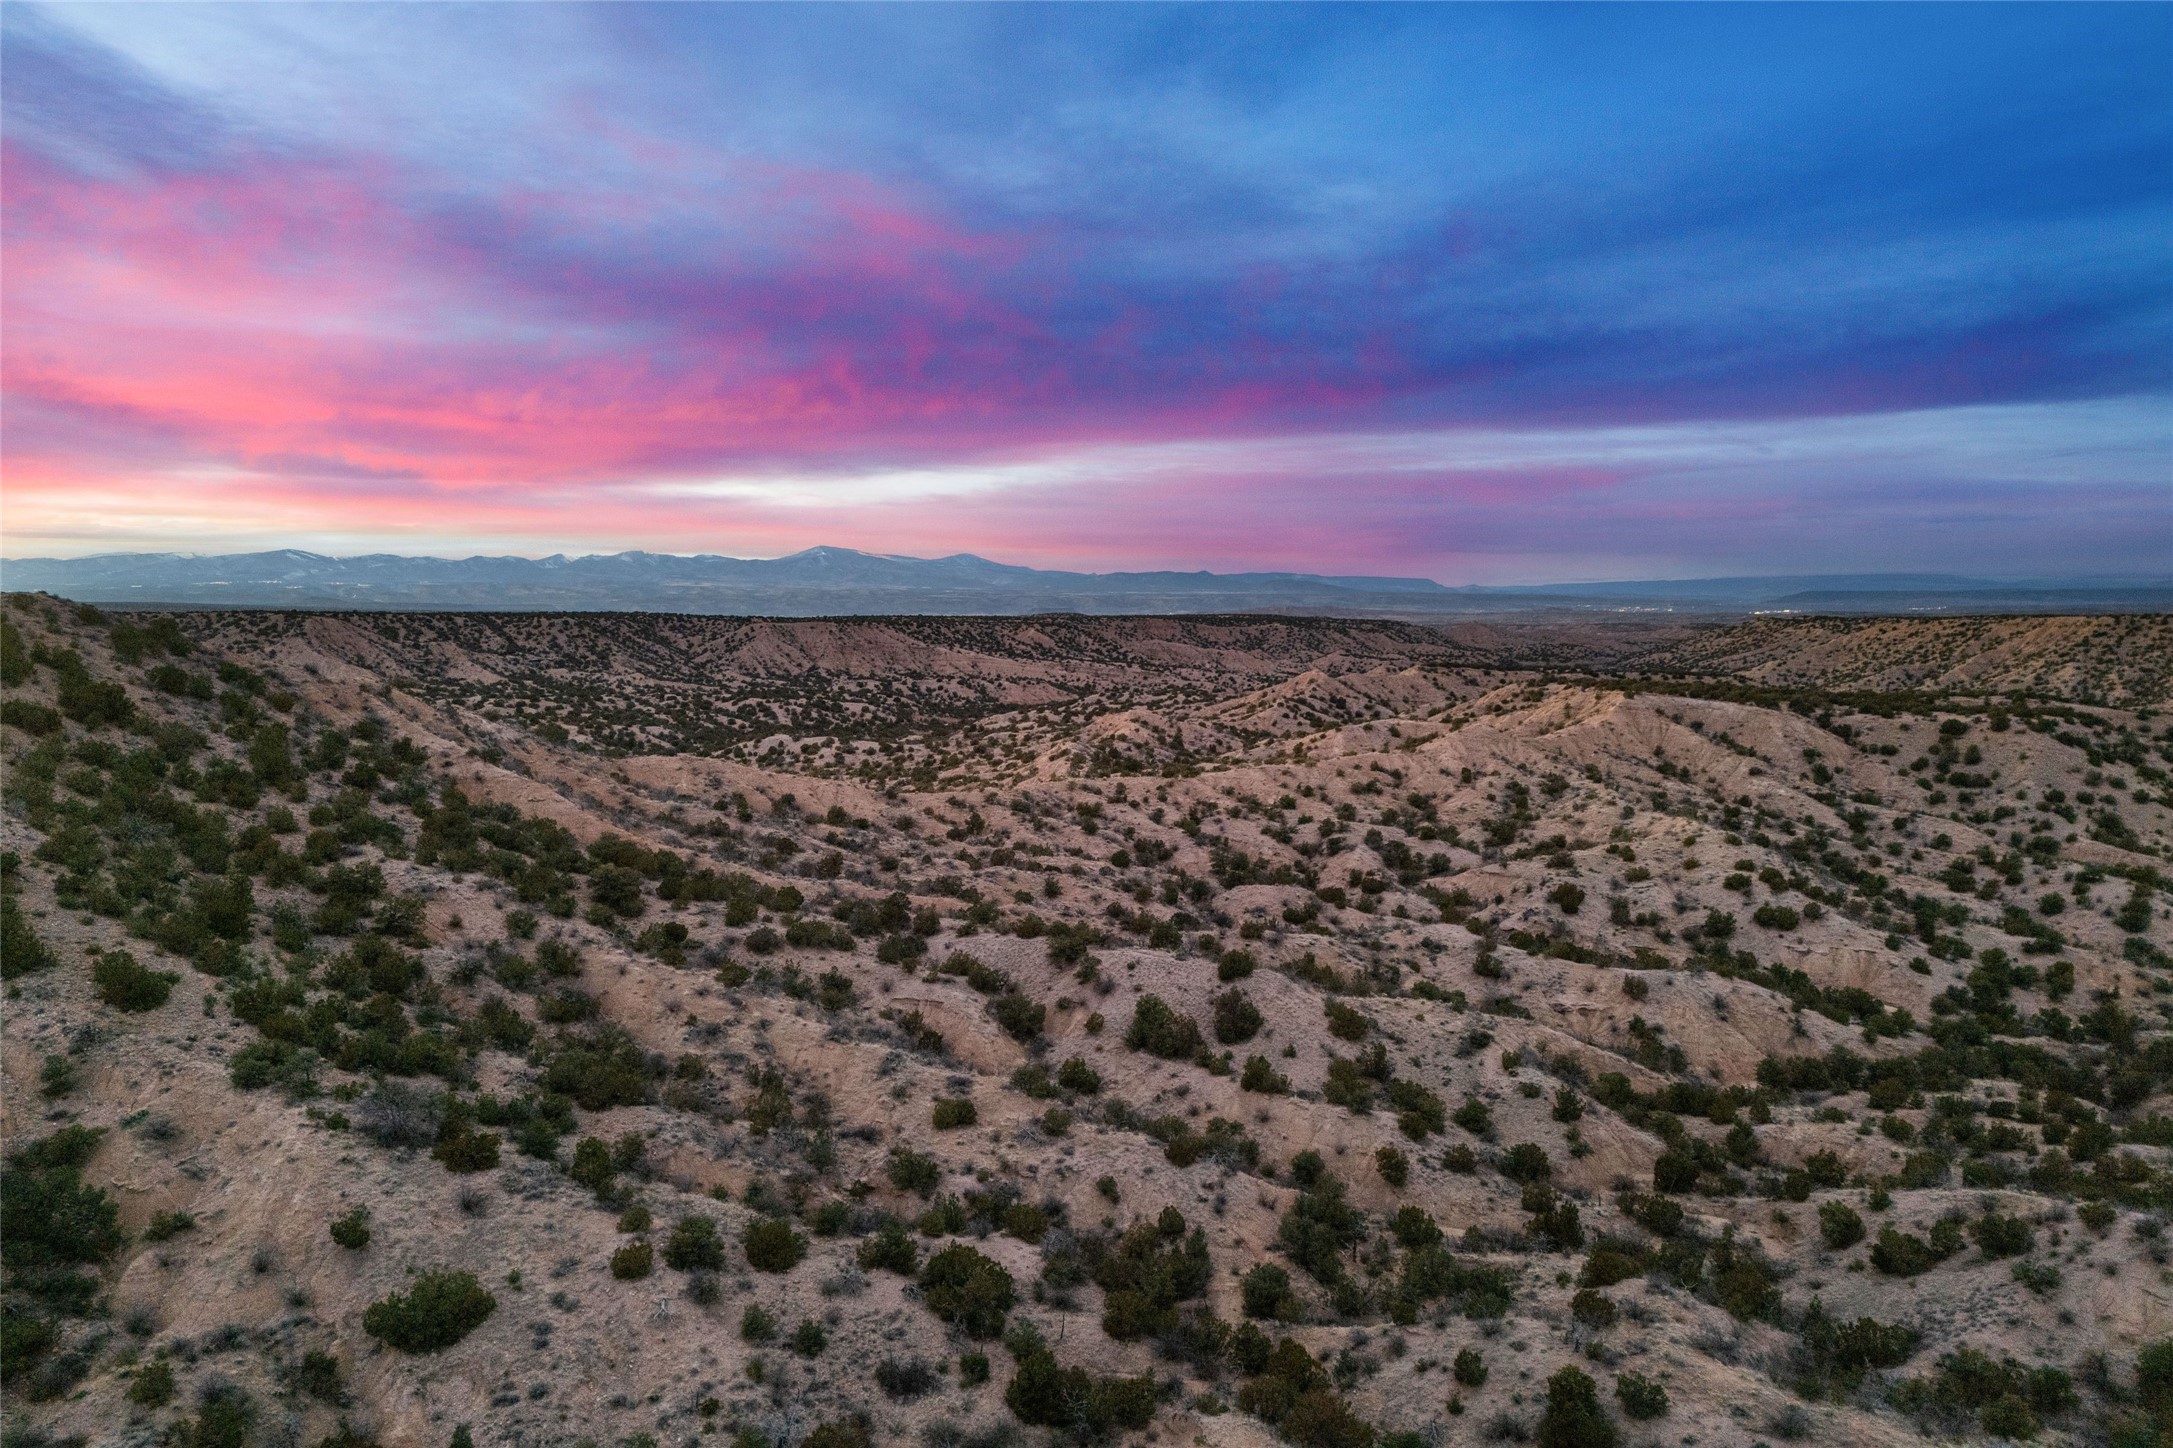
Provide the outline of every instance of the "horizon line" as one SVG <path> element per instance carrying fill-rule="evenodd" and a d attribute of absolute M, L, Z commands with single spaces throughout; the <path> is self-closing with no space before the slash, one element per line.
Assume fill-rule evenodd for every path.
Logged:
<path fill-rule="evenodd" d="M 1005 562 L 966 550 L 938 555 L 879 553 L 839 545 L 816 544 L 786 554 L 742 555 L 709 552 L 681 553 L 645 548 L 572 554 L 559 549 L 547 554 L 473 552 L 464 555 L 378 551 L 334 555 L 296 547 L 275 547 L 218 553 L 171 550 L 122 550 L 72 555 L 0 555 L 0 565 L 47 564 L 62 565 L 137 558 L 201 561 L 289 554 L 336 563 L 376 558 L 453 563 L 484 561 L 548 562 L 556 558 L 571 562 L 631 557 L 651 557 L 690 562 L 774 563 L 824 553 L 908 563 L 936 563 L 965 560 L 1031 573 L 1098 578 L 1156 575 L 1217 578 L 1274 577 L 1332 582 L 1341 579 L 1420 583 L 1448 591 L 1494 592 L 1621 585 L 1683 584 L 1800 579 L 1847 579 L 1932 578 L 1962 583 L 2018 586 L 2027 584 L 2173 586 L 2173 574 L 2120 574 L 1974 575 L 1933 570 L 1813 571 L 1790 573 L 1724 573 L 1612 578 L 1556 578 L 1527 583 L 1451 584 L 1423 575 L 1319 572 L 1286 568 L 1253 568 L 1228 571 L 1201 568 L 1053 569 Z"/>

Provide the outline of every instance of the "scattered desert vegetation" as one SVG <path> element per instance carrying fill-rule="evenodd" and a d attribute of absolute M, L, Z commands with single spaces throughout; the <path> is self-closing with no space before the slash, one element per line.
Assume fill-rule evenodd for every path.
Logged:
<path fill-rule="evenodd" d="M 1717 674 L 1753 683 L 1874 691 L 1991 689 L 2004 694 L 2028 694 L 2101 706 L 2164 707 L 2173 698 L 2173 620 L 2159 613 L 2096 617 L 1770 618 L 1735 627 L 1697 633 L 1629 654 L 1628 665 L 1648 672 Z"/>
<path fill-rule="evenodd" d="M 1301 619 L 742 620 L 614 615 L 114 614 L 16 594 L 0 610 L 0 972 L 6 979 L 1 1368 L 10 1443 L 981 1446 L 1061 1438 L 1376 1447 L 2026 1440 L 2142 1446 L 2173 1441 L 2170 855 L 2173 726 L 2160 714 L 2172 645 L 2163 619 L 1766 621 L 1672 639 L 1604 668 L 1553 638 L 1544 665 L 1413 625 Z"/>

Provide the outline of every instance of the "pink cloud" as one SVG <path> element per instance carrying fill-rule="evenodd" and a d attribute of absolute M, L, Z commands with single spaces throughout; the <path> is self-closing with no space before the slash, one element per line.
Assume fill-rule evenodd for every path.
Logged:
<path fill-rule="evenodd" d="M 1273 410 L 1321 409 L 1380 394 L 1386 352 L 1329 376 L 1260 331 L 1181 363 L 1187 385 L 1156 389 L 1138 360 L 1171 320 L 1135 305 L 1073 337 L 1041 312 L 1065 301 L 1067 259 L 1057 238 L 971 230 L 860 175 L 784 168 L 675 148 L 662 195 L 599 188 L 567 194 L 514 190 L 481 207 L 433 203 L 432 178 L 270 154 L 211 173 L 77 175 L 11 143 L 1 366 L 14 412 L 8 460 L 95 471 L 85 443 L 101 429 L 129 463 L 164 447 L 175 472 L 307 456 L 347 469 L 428 477 L 449 488 L 513 483 L 610 483 L 745 460 L 977 452 L 1248 427 Z"/>

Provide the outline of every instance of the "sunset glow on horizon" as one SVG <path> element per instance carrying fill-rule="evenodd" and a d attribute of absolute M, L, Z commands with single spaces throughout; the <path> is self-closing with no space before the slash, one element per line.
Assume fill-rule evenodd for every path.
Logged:
<path fill-rule="evenodd" d="M 11 557 L 128 551 L 784 553 L 815 544 L 1087 569 L 1274 569 L 1426 576 L 1448 583 L 1921 568 L 2031 576 L 2167 572 L 2173 533 L 2173 19 L 2166 7 L 1024 7 L 27 6 L 0 11 L 5 117 L 0 136 L 0 551 Z"/>

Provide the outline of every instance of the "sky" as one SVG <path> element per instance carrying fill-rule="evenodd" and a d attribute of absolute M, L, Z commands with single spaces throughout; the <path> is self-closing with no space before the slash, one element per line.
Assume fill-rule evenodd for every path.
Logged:
<path fill-rule="evenodd" d="M 1524 6 L 7 5 L 0 8 L 0 551 L 9 556 L 302 547 L 328 553 L 785 552 L 820 544 L 1071 568 L 1277 569 L 1431 577 L 1448 584 L 1923 569 L 2015 578 L 2173 573 L 2173 6 Z"/>

